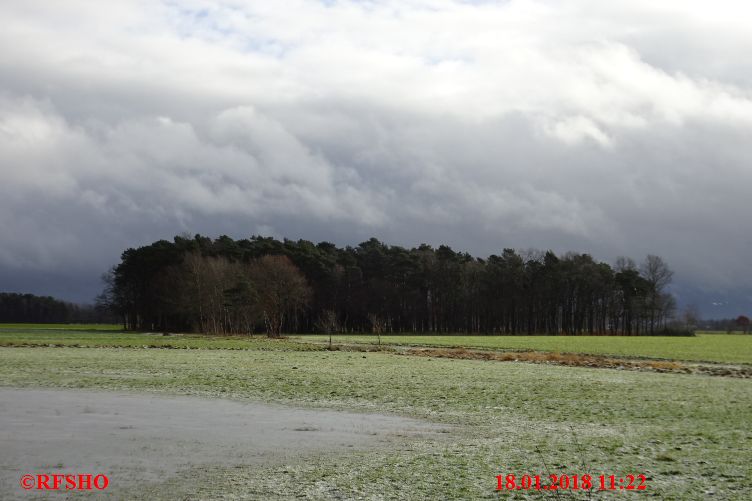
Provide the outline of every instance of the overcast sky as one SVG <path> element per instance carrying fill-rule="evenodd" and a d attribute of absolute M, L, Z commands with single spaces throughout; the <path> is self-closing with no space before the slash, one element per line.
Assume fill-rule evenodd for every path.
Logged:
<path fill-rule="evenodd" d="M 445 243 L 483 257 L 507 247 L 587 252 L 610 263 L 623 254 L 640 261 L 648 253 L 662 255 L 673 269 L 680 302 L 698 302 L 706 315 L 752 313 L 752 29 L 752 2 L 723 0 L 565 0 L 455 1 L 446 0 L 344 1 L 166 1 L 4 0 L 0 4 L 0 289 L 53 294 L 70 300 L 91 300 L 100 288 L 98 276 L 117 261 L 122 250 L 185 232 L 242 237 L 258 234 L 355 244 L 371 236 L 402 246 Z"/>

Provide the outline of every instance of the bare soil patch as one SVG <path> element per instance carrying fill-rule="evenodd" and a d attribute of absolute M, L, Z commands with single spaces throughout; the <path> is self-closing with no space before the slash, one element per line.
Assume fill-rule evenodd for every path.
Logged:
<path fill-rule="evenodd" d="M 688 362 L 632 359 L 568 353 L 529 351 L 504 351 L 474 350 L 462 348 L 408 348 L 397 352 L 406 355 L 473 360 L 525 362 L 584 367 L 694 374 L 743 378 L 752 378 L 752 367 L 739 365 L 713 364 L 704 364 Z"/>

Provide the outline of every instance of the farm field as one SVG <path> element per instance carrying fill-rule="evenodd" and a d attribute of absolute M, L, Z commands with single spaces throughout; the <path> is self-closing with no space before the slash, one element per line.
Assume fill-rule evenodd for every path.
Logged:
<path fill-rule="evenodd" d="M 419 357 L 383 352 L 326 351 L 320 344 L 260 339 L 211 339 L 198 336 L 165 336 L 166 343 L 196 342 L 184 350 L 144 349 L 139 340 L 158 336 L 112 332 L 97 333 L 68 331 L 58 334 L 62 340 L 86 339 L 91 347 L 0 347 L 0 385 L 9 388 L 68 388 L 159 395 L 178 395 L 262 402 L 298 407 L 386 414 L 418 419 L 445 428 L 439 435 L 421 438 L 405 436 L 377 449 L 291 458 L 286 462 L 236 468 L 221 464 L 196 466 L 159 482 L 125 488 L 119 495 L 135 499 L 211 498 L 216 499 L 486 499 L 509 498 L 495 491 L 497 474 L 646 474 L 648 489 L 643 496 L 666 499 L 746 499 L 752 486 L 752 425 L 752 381 L 746 379 L 497 362 Z M 5 342 L 41 334 L 1 329 Z M 243 343 L 243 349 L 221 349 L 221 342 Z M 550 493 L 529 492 L 529 498 L 551 498 Z M 563 493 L 562 498 L 585 499 L 586 494 Z M 113 339 L 134 345 L 113 347 Z"/>
<path fill-rule="evenodd" d="M 656 359 L 741 364 L 752 364 L 752 336 L 728 334 L 700 334 L 694 337 L 553 336 L 425 336 L 381 335 L 381 344 L 388 346 L 421 346 L 458 347 L 497 350 L 510 350 L 572 353 Z M 285 340 L 269 341 L 264 335 L 246 336 L 206 336 L 186 334 L 174 334 L 167 336 L 157 333 L 124 332 L 116 325 L 91 326 L 0 324 L 0 346 L 68 346 L 91 347 L 155 347 L 197 349 L 280 349 L 284 346 L 296 350 L 320 350 L 328 340 L 328 336 L 320 335 L 287 336 Z M 375 335 L 333 335 L 334 344 L 351 344 L 372 345 L 378 343 Z"/>
<path fill-rule="evenodd" d="M 401 335 L 381 335 L 381 344 L 401 346 L 430 346 L 457 347 L 502 350 L 533 350 L 537 351 L 650 358 L 672 360 L 752 364 L 752 336 L 725 334 L 699 334 L 694 337 L 644 337 L 612 336 L 427 336 Z M 375 335 L 337 335 L 333 337 L 337 343 L 376 344 L 378 339 Z M 324 342 L 329 340 L 327 335 L 299 336 L 303 340 Z"/>
<path fill-rule="evenodd" d="M 299 350 L 319 350 L 323 348 L 312 344 L 303 345 L 299 342 L 279 340 L 270 341 L 264 336 L 234 336 L 230 337 L 181 334 L 165 336 L 155 333 L 124 332 L 118 329 L 108 328 L 99 330 L 91 329 L 76 330 L 69 328 L 48 327 L 43 329 L 18 327 L 18 325 L 0 324 L 0 346 L 103 347 L 140 348 L 210 349 L 248 349 L 259 350 L 268 349 L 281 350 L 285 348 Z"/>
<path fill-rule="evenodd" d="M 98 331 L 118 331 L 122 330 L 122 325 L 114 324 L 71 324 L 49 323 L 41 323 L 37 324 L 29 323 L 0 323 L 0 329 L 5 330 L 11 330 L 11 329 L 27 331 L 75 331 L 79 332 Z"/>

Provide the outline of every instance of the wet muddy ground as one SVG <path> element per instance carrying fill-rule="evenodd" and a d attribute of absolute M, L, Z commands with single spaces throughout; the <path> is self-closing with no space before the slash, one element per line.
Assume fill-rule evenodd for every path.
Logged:
<path fill-rule="evenodd" d="M 161 482 L 180 472 L 201 466 L 249 465 L 290 460 L 319 452 L 346 451 L 367 448 L 402 437 L 433 433 L 436 428 L 424 422 L 392 416 L 303 409 L 274 405 L 192 397 L 173 397 L 141 394 L 72 390 L 2 389 L 0 393 L 0 491 L 5 499 L 28 499 L 41 493 L 21 490 L 19 480 L 23 474 L 86 473 L 107 475 L 110 481 L 109 492 L 114 493 L 135 483 Z M 62 493 L 51 493 L 58 499 Z"/>

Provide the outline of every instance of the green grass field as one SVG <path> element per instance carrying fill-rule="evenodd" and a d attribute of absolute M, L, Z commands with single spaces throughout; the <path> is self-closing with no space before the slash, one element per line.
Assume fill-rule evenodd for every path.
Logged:
<path fill-rule="evenodd" d="M 15 328 L 0 328 L 0 385 L 12 387 L 64 387 L 196 395 L 413 416 L 446 425 L 446 438 L 410 439 L 390 448 L 290 462 L 283 467 L 203 468 L 154 486 L 134 488 L 129 497 L 145 499 L 203 498 L 266 499 L 506 499 L 508 495 L 495 492 L 495 475 L 511 473 L 647 474 L 648 492 L 636 494 L 665 499 L 706 499 L 711 491 L 720 499 L 746 499 L 752 487 L 752 381 L 745 379 L 496 362 L 426 358 L 376 352 L 325 351 L 320 344 L 258 338 L 205 338 L 198 336 L 161 336 L 116 332 L 38 331 Z M 586 339 L 563 337 L 564 345 L 545 344 L 546 338 L 445 338 L 435 340 L 454 346 L 459 339 L 479 347 L 512 349 L 569 347 L 581 351 Z M 621 353 L 668 357 L 669 342 L 677 342 L 681 353 L 699 353 L 683 343 L 701 338 L 618 338 Z M 736 355 L 725 337 L 713 358 L 749 360 Z M 161 341 L 177 344 L 185 350 L 137 349 Z M 43 347 L 49 340 L 94 348 Z M 8 347 L 20 340 L 32 340 L 35 347 Z M 426 338 L 401 337 L 399 342 L 424 343 Z M 658 354 L 644 347 L 643 342 L 664 342 L 653 345 Z"/>
<path fill-rule="evenodd" d="M 262 491 L 267 499 L 284 498 L 308 493 L 312 499 L 330 499 L 319 494 L 322 482 L 346 498 L 362 496 L 366 499 L 496 499 L 494 475 L 511 472 L 545 473 L 543 463 L 556 472 L 648 473 L 650 494 L 666 499 L 701 499 L 710 487 L 730 498 L 752 489 L 749 472 L 752 461 L 752 431 L 748 421 L 752 406 L 752 387 L 748 380 L 459 360 L 431 359 L 376 353 L 310 351 L 146 350 L 115 348 L 0 348 L 0 380 L 4 386 L 90 388 L 251 399 L 310 406 L 407 415 L 447 424 L 453 431 L 447 440 L 410 441 L 395 449 L 328 458 L 278 468 L 206 471 L 154 489 L 148 497 L 172 497 L 176 492 L 233 496 Z"/>
<path fill-rule="evenodd" d="M 499 350 L 532 350 L 552 352 L 585 354 L 737 364 L 752 364 L 752 336 L 721 334 L 699 334 L 693 337 L 520 336 L 382 336 L 381 344 L 399 346 L 427 346 L 460 347 Z M 271 349 L 264 335 L 222 337 L 178 334 L 169 335 L 124 332 L 116 325 L 83 326 L 34 324 L 29 326 L 21 324 L 0 324 L 0 346 L 41 346 L 128 347 L 139 348 L 148 347 L 204 349 Z M 329 337 L 320 335 L 288 336 L 288 349 L 321 349 Z M 372 335 L 334 335 L 334 343 L 374 344 L 378 339 Z M 281 343 L 275 340 L 274 349 L 279 349 Z"/>
<path fill-rule="evenodd" d="M 699 334 L 694 337 L 634 337 L 612 336 L 438 336 L 381 335 L 382 344 L 409 346 L 431 346 L 458 347 L 503 350 L 532 350 L 552 352 L 651 358 L 690 361 L 702 361 L 724 363 L 752 364 L 752 336 L 719 334 Z M 363 343 L 374 344 L 378 341 L 376 335 L 335 335 L 334 340 L 339 343 Z M 303 340 L 323 342 L 328 341 L 328 336 L 299 336 Z"/>
<path fill-rule="evenodd" d="M 320 350 L 324 347 L 311 344 L 302 344 L 296 341 L 275 340 L 271 341 L 263 336 L 232 336 L 228 337 L 179 334 L 166 336 L 161 334 L 125 332 L 109 328 L 99 330 L 93 329 L 76 330 L 68 328 L 55 328 L 31 329 L 19 327 L 18 325 L 0 324 L 0 346 L 12 347 L 35 346 L 58 347 L 66 346 L 76 347 L 159 348 L 192 349 L 249 349 L 256 350 L 273 349 L 279 351 L 283 349 L 306 350 Z"/>
<path fill-rule="evenodd" d="M 0 323 L 0 329 L 12 329 L 28 331 L 50 330 L 59 331 L 63 330 L 72 331 L 118 331 L 122 330 L 122 325 L 114 324 L 59 324 L 51 323 L 47 324 L 15 323 Z"/>

